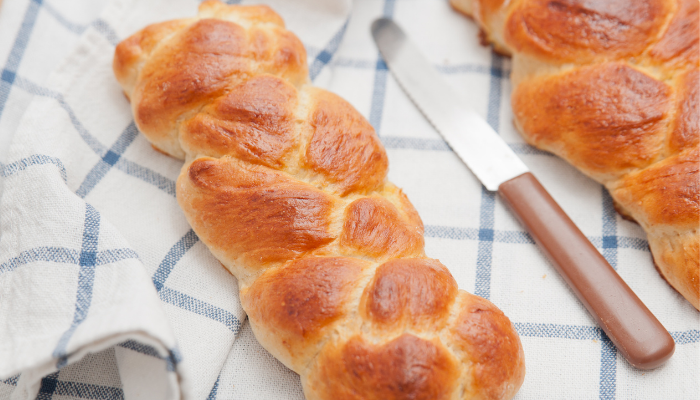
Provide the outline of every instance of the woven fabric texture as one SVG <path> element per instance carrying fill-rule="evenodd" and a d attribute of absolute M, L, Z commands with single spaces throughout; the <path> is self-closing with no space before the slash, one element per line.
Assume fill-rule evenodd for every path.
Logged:
<path fill-rule="evenodd" d="M 188 225 L 174 198 L 175 181 L 182 163 L 154 151 L 135 127 L 129 106 L 112 74 L 111 63 L 115 44 L 149 23 L 195 15 L 196 0 L 5 0 L 0 10 L 0 399 L 244 399 L 303 399 L 299 378 L 258 345 L 240 307 L 235 279 L 220 266 Z M 310 74 L 314 84 L 340 94 L 357 108 L 375 128 L 390 158 L 389 179 L 404 189 L 424 220 L 427 254 L 448 266 L 461 288 L 493 301 L 513 321 L 525 348 L 527 375 L 516 399 L 687 399 L 700 397 L 700 314 L 661 279 L 654 268 L 642 228 L 617 216 L 608 192 L 560 159 L 526 145 L 513 126 L 510 105 L 510 61 L 479 45 L 477 25 L 454 11 L 445 0 L 268 0 L 307 47 Z M 381 16 L 394 18 L 409 34 L 453 88 L 507 141 L 574 221 L 677 340 L 676 353 L 666 365 L 651 371 L 634 370 L 621 356 L 498 197 L 482 187 L 399 88 L 380 57 L 368 31 L 372 21 Z"/>

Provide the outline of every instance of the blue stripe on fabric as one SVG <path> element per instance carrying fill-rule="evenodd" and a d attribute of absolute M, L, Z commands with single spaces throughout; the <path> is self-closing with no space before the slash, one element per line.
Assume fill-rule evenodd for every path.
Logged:
<path fill-rule="evenodd" d="M 167 287 L 163 287 L 159 294 L 160 299 L 165 302 L 196 314 L 201 315 L 223 324 L 236 335 L 240 331 L 241 324 L 237 317 L 228 311 Z"/>
<path fill-rule="evenodd" d="M 554 157 L 554 154 L 543 150 L 538 149 L 528 144 L 524 143 L 513 143 L 508 145 L 514 153 L 521 155 L 530 155 L 545 156 Z"/>
<path fill-rule="evenodd" d="M 43 6 L 45 11 L 57 21 L 61 25 L 68 30 L 78 35 L 82 34 L 88 26 L 85 25 L 74 23 L 70 21 L 48 3 L 44 3 Z"/>
<path fill-rule="evenodd" d="M 2 80 L 6 84 L 0 84 L 0 117 L 1 117 L 7 101 L 20 64 L 24 54 L 39 13 L 42 4 L 42 0 L 32 0 L 29 3 L 19 30 L 10 52 L 2 73 Z"/>
<path fill-rule="evenodd" d="M 76 192 L 79 197 L 85 198 L 119 160 L 128 147 L 132 144 L 138 134 L 138 130 L 133 120 L 123 131 L 112 146 L 102 155 L 100 160 L 88 173 Z"/>
<path fill-rule="evenodd" d="M 217 395 L 219 384 L 220 379 L 221 375 L 219 374 L 206 400 L 215 400 Z"/>
<path fill-rule="evenodd" d="M 513 325 L 520 336 L 529 337 L 556 338 L 561 338 L 581 340 L 594 340 L 603 339 L 605 335 L 601 328 L 592 326 L 554 324 L 540 323 L 521 323 L 515 322 Z M 689 330 L 687 331 L 670 332 L 670 333 L 677 345 L 697 343 L 700 342 L 700 330 Z"/>
<path fill-rule="evenodd" d="M 394 14 L 396 0 L 385 0 L 383 8 L 383 16 L 387 18 L 392 18 Z"/>
<path fill-rule="evenodd" d="M 135 351 L 142 354 L 150 356 L 155 358 L 164 359 L 158 352 L 154 347 L 140 343 L 134 340 L 129 340 L 122 343 L 118 344 L 118 346 Z"/>
<path fill-rule="evenodd" d="M 4 383 L 9 385 L 16 386 L 20 376 L 20 374 L 17 374 L 17 375 L 10 377 L 1 381 L 0 382 Z"/>
<path fill-rule="evenodd" d="M 59 380 L 56 385 L 55 395 L 64 396 L 71 398 L 109 400 L 124 400 L 124 394 L 122 388 L 120 388 L 75 382 L 61 381 Z"/>
<path fill-rule="evenodd" d="M 177 347 L 174 348 L 169 350 L 171 359 L 176 364 L 180 364 L 178 363 L 182 362 L 182 355 L 180 351 Z"/>
<path fill-rule="evenodd" d="M 107 148 L 103 145 L 87 131 L 77 118 L 72 110 L 65 101 L 62 95 L 39 86 L 19 77 L 18 76 L 16 86 L 33 94 L 52 98 L 58 101 L 61 106 L 68 114 L 73 125 L 81 137 L 92 150 L 97 154 L 101 156 L 107 152 Z M 115 168 L 127 174 L 137 178 L 160 189 L 175 198 L 175 181 L 172 180 L 154 171 L 127 160 L 122 157 L 115 163 Z"/>
<path fill-rule="evenodd" d="M 476 267 L 476 274 L 474 294 L 489 300 L 490 294 L 491 273 L 493 240 L 493 229 L 495 221 L 494 215 L 495 207 L 495 193 L 489 191 L 482 187 L 480 211 L 480 227 L 478 231 L 478 241 Z"/>
<path fill-rule="evenodd" d="M 175 367 L 181 361 L 181 357 L 178 350 L 169 350 L 169 353 L 167 357 L 162 356 L 154 347 L 143 344 L 133 340 L 129 340 L 119 344 L 118 346 L 149 356 L 163 360 L 166 364 L 167 371 L 175 372 Z"/>
<path fill-rule="evenodd" d="M 40 388 L 36 400 L 51 400 L 57 388 L 58 378 L 58 371 L 48 375 L 43 378 L 40 383 Z"/>
<path fill-rule="evenodd" d="M 624 237 L 618 236 L 618 248 L 626 248 L 645 251 L 650 252 L 648 241 L 644 239 L 638 238 Z"/>
<path fill-rule="evenodd" d="M 464 228 L 447 226 L 425 225 L 424 237 L 432 237 L 459 240 L 473 240 L 490 241 L 502 243 L 531 244 L 535 243 L 531 236 L 527 232 L 517 231 L 506 231 L 490 229 L 486 229 Z"/>
<path fill-rule="evenodd" d="M 422 150 L 445 151 L 452 151 L 448 144 L 443 139 L 432 139 L 408 137 L 382 136 L 381 140 L 385 148 L 390 149 L 407 149 Z M 508 145 L 514 153 L 522 155 L 554 156 L 553 154 L 548 152 L 537 149 L 529 145 L 521 143 L 508 144 Z"/>
<path fill-rule="evenodd" d="M 618 254 L 617 219 L 616 221 L 617 215 L 612 198 L 605 187 L 601 187 L 602 195 L 602 229 L 603 233 L 602 240 L 602 253 L 603 255 L 614 269 L 617 269 Z"/>
<path fill-rule="evenodd" d="M 14 85 L 19 88 L 31 94 L 50 98 L 57 99 L 61 98 L 61 94 L 49 89 L 36 84 L 18 75 L 15 78 Z"/>
<path fill-rule="evenodd" d="M 112 45 L 116 46 L 120 41 L 118 36 L 114 30 L 104 19 L 98 18 L 91 23 L 91 25 L 94 29 L 105 37 Z"/>
<path fill-rule="evenodd" d="M 372 96 L 370 109 L 369 122 L 374 128 L 379 137 L 380 134 L 381 123 L 383 112 L 386 88 L 386 84 L 388 69 L 386 64 L 379 53 L 377 62 L 376 62 Z"/>
<path fill-rule="evenodd" d="M 115 165 L 115 168 L 129 175 L 137 178 L 163 191 L 173 197 L 176 197 L 176 182 L 156 172 L 131 161 L 126 160 L 122 157 Z"/>
<path fill-rule="evenodd" d="M 64 396 L 73 398 L 86 399 L 117 400 L 124 400 L 123 390 L 120 388 L 90 384 L 76 382 L 62 381 L 58 380 L 58 372 L 46 376 L 42 379 L 37 400 L 51 400 L 54 395 Z"/>
<path fill-rule="evenodd" d="M 176 244 L 172 246 L 160 264 L 152 279 L 157 291 L 160 291 L 163 287 L 169 275 L 172 271 L 174 267 L 185 254 L 200 240 L 194 231 L 191 228 Z"/>
<path fill-rule="evenodd" d="M 372 69 L 376 68 L 376 60 L 360 59 L 343 57 L 338 54 L 329 64 L 330 66 L 337 67 L 344 67 L 356 69 Z"/>
<path fill-rule="evenodd" d="M 0 265 L 0 274 L 11 271 L 23 265 L 38 261 L 53 262 L 71 264 L 77 264 L 79 260 L 79 252 L 76 250 L 57 247 L 40 247 L 21 252 L 18 256 L 11 259 Z"/>
<path fill-rule="evenodd" d="M 15 72 L 5 69 L 3 69 L 1 76 L 0 74 L 0 79 L 5 82 L 9 84 L 13 84 L 17 76 Z"/>
<path fill-rule="evenodd" d="M 690 331 L 678 332 L 672 332 L 670 333 L 676 343 L 680 345 L 683 344 L 687 344 L 696 343 L 700 342 L 700 330 L 688 330 Z"/>
<path fill-rule="evenodd" d="M 80 254 L 79 263 L 80 268 L 79 272 L 74 319 L 69 329 L 61 337 L 52 355 L 58 359 L 57 364 L 57 368 L 61 368 L 67 364 L 67 346 L 70 339 L 77 328 L 86 319 L 91 303 L 95 274 L 95 270 L 99 237 L 100 223 L 100 215 L 91 205 L 86 203 L 85 220 L 82 247 Z"/>
<path fill-rule="evenodd" d="M 504 231 L 488 229 L 483 231 L 473 228 L 464 228 L 445 226 L 425 225 L 424 237 L 432 237 L 459 240 L 490 240 L 494 242 L 520 244 L 534 244 L 535 242 L 528 233 L 520 231 Z"/>
<path fill-rule="evenodd" d="M 379 138 L 386 149 L 406 149 L 421 150 L 444 151 L 451 151 L 451 149 L 445 141 L 440 139 L 429 139 L 405 137 L 387 136 L 383 136 Z"/>
<path fill-rule="evenodd" d="M 77 250 L 59 247 L 40 247 L 21 252 L 18 256 L 7 261 L 0 265 L 0 274 L 14 270 L 23 265 L 39 261 L 60 263 L 67 264 L 78 264 L 80 261 L 80 254 Z M 107 250 L 98 252 L 96 256 L 96 265 L 98 266 L 127 259 L 139 259 L 138 254 L 133 250 L 128 248 Z"/>
<path fill-rule="evenodd" d="M 479 234 L 478 229 L 472 228 L 465 228 L 445 226 L 427 225 L 424 228 L 424 237 L 430 237 L 443 238 L 459 240 L 478 240 Z"/>
<path fill-rule="evenodd" d="M 489 66 L 474 64 L 443 65 L 439 64 L 434 66 L 438 71 L 444 74 L 476 73 L 483 74 L 488 74 L 500 78 L 508 78 L 510 75 L 510 70 L 507 70 L 495 65 Z"/>
<path fill-rule="evenodd" d="M 67 180 L 67 172 L 61 160 L 55 157 L 40 154 L 36 154 L 6 165 L 0 164 L 0 176 L 5 177 L 9 176 L 26 169 L 27 167 L 35 165 L 42 165 L 51 164 L 55 165 L 58 169 L 62 179 L 65 183 Z"/>
<path fill-rule="evenodd" d="M 480 240 L 479 230 L 475 228 L 468 228 L 448 226 L 426 225 L 424 235 L 426 237 L 444 238 L 458 240 Z M 534 240 L 529 233 L 522 231 L 493 230 L 493 241 L 500 243 L 527 244 L 535 244 Z M 648 242 L 642 239 L 618 236 L 618 248 L 627 248 L 642 251 L 649 252 Z M 602 237 L 596 237 L 588 236 L 589 241 L 597 248 L 602 249 L 603 243 Z"/>
<path fill-rule="evenodd" d="M 534 240 L 529 233 L 520 231 L 506 231 L 494 230 L 494 242 L 502 243 L 521 244 L 535 244 Z"/>
<path fill-rule="evenodd" d="M 379 137 L 381 133 L 381 124 L 383 113 L 386 91 L 388 68 L 382 57 L 381 53 L 377 52 L 377 61 L 375 65 L 375 74 L 370 109 L 369 122 L 374 128 Z M 395 6 L 395 0 L 385 0 L 383 8 L 383 17 L 389 18 L 393 17 Z"/>
<path fill-rule="evenodd" d="M 502 88 L 502 76 L 492 73 L 490 76 L 487 115 L 487 122 L 498 134 L 500 127 L 500 115 Z M 492 53 L 492 57 L 491 70 L 501 70 L 503 63 L 503 57 L 493 52 Z"/>
<path fill-rule="evenodd" d="M 311 81 L 314 81 L 323 69 L 331 60 L 337 51 L 344 36 L 350 19 L 348 17 L 342 26 L 331 39 L 327 45 L 316 56 L 309 69 L 309 74 Z"/>
<path fill-rule="evenodd" d="M 493 75 L 506 78 L 510 75 L 510 71 L 505 69 L 499 70 L 493 67 L 475 64 L 459 64 L 453 65 L 433 64 L 433 67 L 443 74 L 449 75 L 451 74 L 474 73 L 480 74 Z M 357 69 L 376 69 L 376 61 L 367 59 L 353 58 L 349 58 L 340 56 L 336 56 L 329 64 L 330 66 L 337 67 L 343 67 Z M 311 51 L 307 45 L 307 51 Z"/>
<path fill-rule="evenodd" d="M 93 136 L 89 132 L 82 124 L 64 98 L 62 94 L 40 86 L 18 76 L 14 85 L 32 94 L 51 98 L 56 100 L 61 107 L 67 113 L 72 124 L 85 143 L 90 147 L 92 151 L 98 154 L 102 154 L 106 151 L 106 147 L 103 145 Z"/>
<path fill-rule="evenodd" d="M 103 145 L 93 136 L 89 132 L 80 121 L 72 109 L 68 104 L 62 94 L 42 87 L 25 79 L 20 79 L 19 76 L 16 80 L 16 86 L 32 94 L 38 95 L 55 99 L 68 115 L 71 122 L 74 127 L 85 143 L 97 154 L 102 154 L 106 151 L 106 147 Z"/>
<path fill-rule="evenodd" d="M 106 250 L 98 252 L 96 256 L 96 266 L 112 263 L 127 259 L 139 259 L 138 255 L 133 249 L 127 248 L 118 249 Z"/>
<path fill-rule="evenodd" d="M 601 342 L 602 346 L 601 351 L 600 381 L 599 395 L 599 399 L 604 400 L 614 400 L 616 396 L 616 375 L 617 351 L 614 345 L 605 333 L 601 331 Z"/>
<path fill-rule="evenodd" d="M 601 338 L 602 330 L 598 327 L 574 325 L 567 325 L 540 323 L 516 323 L 512 324 L 520 336 L 530 337 L 553 338 L 559 338 L 579 340 L 596 340 Z"/>
<path fill-rule="evenodd" d="M 489 191 L 482 187 L 480 211 L 477 257 L 475 288 L 475 294 L 489 300 L 490 296 L 491 272 L 493 244 L 495 220 L 495 193 Z M 486 120 L 493 129 L 498 132 L 499 128 L 501 97 L 501 76 L 490 75 L 487 115 Z M 492 69 L 497 70 L 501 70 L 503 61 L 502 57 L 492 52 Z"/>
<path fill-rule="evenodd" d="M 102 154 L 106 151 L 106 147 L 102 144 L 93 136 L 90 133 L 82 124 L 72 109 L 65 100 L 61 94 L 56 100 L 57 100 L 59 104 L 67 113 L 72 124 L 85 143 L 91 148 L 91 150 L 97 154 Z"/>
<path fill-rule="evenodd" d="M 96 31 L 103 35 L 111 44 L 115 46 L 118 44 L 119 40 L 118 36 L 112 27 L 104 20 L 100 18 L 96 19 L 88 25 L 85 25 L 71 22 L 57 10 L 47 3 L 44 3 L 44 9 L 58 22 L 68 30 L 79 35 L 83 33 L 87 28 L 89 26 L 93 27 Z"/>
<path fill-rule="evenodd" d="M 613 268 L 617 270 L 618 264 L 617 215 L 612 198 L 605 187 L 601 187 L 602 201 L 602 254 Z M 601 352 L 599 399 L 603 400 L 614 399 L 616 396 L 617 350 L 606 334 L 602 333 L 601 341 L 602 345 Z"/>

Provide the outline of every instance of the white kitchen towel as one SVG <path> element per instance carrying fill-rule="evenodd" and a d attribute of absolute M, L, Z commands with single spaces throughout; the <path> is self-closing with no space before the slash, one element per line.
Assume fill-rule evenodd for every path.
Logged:
<path fill-rule="evenodd" d="M 206 399 L 214 387 L 245 316 L 239 304 L 235 279 L 220 266 L 189 227 L 175 200 L 174 183 L 182 163 L 153 151 L 134 126 L 129 106 L 110 70 L 115 44 L 149 23 L 196 14 L 197 1 L 144 1 L 126 0 L 105 3 L 99 18 L 83 16 L 95 8 L 78 1 L 72 4 L 31 1 L 7 3 L 1 17 L 10 26 L 20 17 L 19 27 L 2 44 L 11 43 L 2 75 L 1 105 L 10 116 L 3 126 L 3 143 L 13 142 L 8 150 L 3 150 L 0 255 L 0 377 L 4 380 L 0 397 L 19 399 L 81 397 L 144 399 Z M 312 54 L 311 71 L 319 71 L 329 50 L 338 44 L 337 34 L 344 29 L 350 3 L 309 2 L 292 4 L 283 1 L 276 7 L 299 32 L 306 33 Z M 42 57 L 63 46 L 63 61 L 48 68 Z M 22 97 L 33 96 L 20 121 L 12 107 L 21 107 Z M 46 80 L 34 71 L 45 73 L 56 68 Z"/>
<path fill-rule="evenodd" d="M 174 185 L 181 163 L 154 151 L 134 127 L 130 109 L 110 71 L 114 44 L 150 22 L 195 15 L 195 0 L 5 0 L 0 11 L 0 159 L 2 163 L 0 215 L 0 399 L 169 399 L 303 399 L 298 377 L 270 356 L 254 339 L 239 304 L 235 279 L 223 270 L 189 228 L 173 197 Z M 427 253 L 449 267 L 461 288 L 490 299 L 512 319 L 525 348 L 527 375 L 517 398 L 684 399 L 700 397 L 700 314 L 661 279 L 653 266 L 642 229 L 618 217 L 605 190 L 557 158 L 527 146 L 514 130 L 509 102 L 509 60 L 479 45 L 475 23 L 452 11 L 444 0 L 330 0 L 268 1 L 306 45 L 313 82 L 346 98 L 374 125 L 390 156 L 390 179 L 405 190 L 425 222 Z M 622 358 L 497 197 L 485 191 L 410 102 L 387 71 L 369 35 L 369 24 L 380 15 L 395 18 L 459 93 L 504 137 L 572 218 L 677 340 L 676 354 L 665 366 L 652 371 L 636 371 Z"/>

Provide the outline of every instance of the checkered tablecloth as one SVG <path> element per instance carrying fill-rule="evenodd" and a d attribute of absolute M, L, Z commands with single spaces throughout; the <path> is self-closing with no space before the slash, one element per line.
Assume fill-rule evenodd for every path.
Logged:
<path fill-rule="evenodd" d="M 279 363 L 256 342 L 240 307 L 235 279 L 223 270 L 188 226 L 174 198 L 174 183 L 182 163 L 155 152 L 134 126 L 130 109 L 110 71 L 114 45 L 147 23 L 195 14 L 196 0 L 4 0 L 0 14 L 0 399 L 170 399 L 303 399 L 299 378 Z M 653 266 L 643 230 L 619 217 L 606 190 L 554 156 L 526 145 L 513 128 L 510 105 L 510 61 L 479 45 L 476 24 L 451 10 L 446 0 L 269 0 L 307 47 L 313 83 L 342 95 L 371 121 L 390 157 L 390 179 L 404 189 L 424 219 L 427 253 L 449 267 L 461 288 L 492 300 L 513 321 L 525 348 L 527 374 L 517 399 L 700 399 L 700 314 L 660 278 Z M 653 371 L 636 371 L 619 354 L 495 194 L 485 191 L 405 96 L 386 69 L 369 35 L 370 22 L 383 15 L 396 19 L 463 98 L 497 130 L 675 338 L 677 352 L 667 364 Z"/>

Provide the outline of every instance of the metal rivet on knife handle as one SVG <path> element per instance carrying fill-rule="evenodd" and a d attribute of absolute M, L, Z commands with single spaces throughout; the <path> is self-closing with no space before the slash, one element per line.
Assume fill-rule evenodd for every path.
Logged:
<path fill-rule="evenodd" d="M 531 173 L 526 173 L 500 185 L 498 192 L 514 212 L 518 218 L 558 270 L 579 298 L 624 357 L 634 366 L 641 369 L 652 369 L 662 364 L 672 356 L 676 345 L 669 333 L 568 217 Z"/>

